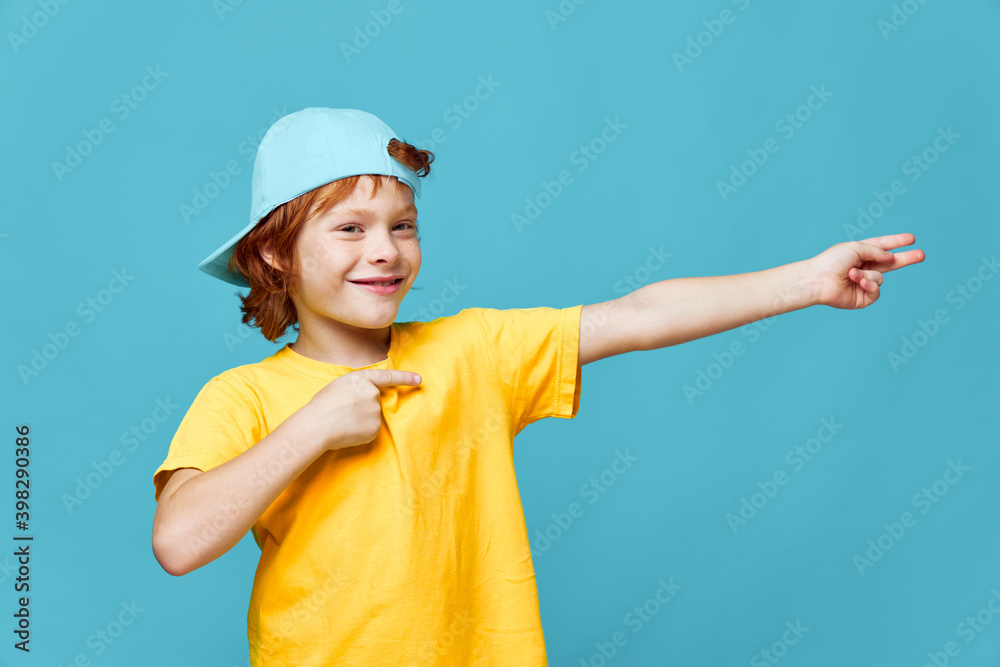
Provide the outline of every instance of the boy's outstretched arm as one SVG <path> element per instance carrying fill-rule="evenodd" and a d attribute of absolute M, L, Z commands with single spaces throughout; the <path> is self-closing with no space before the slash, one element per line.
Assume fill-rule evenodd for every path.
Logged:
<path fill-rule="evenodd" d="M 914 234 L 904 233 L 836 244 L 813 258 L 755 272 L 731 275 L 671 279 L 648 284 L 616 300 L 583 306 L 581 314 L 579 365 L 629 351 L 658 349 L 722 332 L 765 318 L 815 305 L 824 305 L 844 309 L 864 308 L 878 300 L 884 273 L 925 260 L 924 251 L 915 249 L 895 254 L 888 250 L 915 243 Z"/>

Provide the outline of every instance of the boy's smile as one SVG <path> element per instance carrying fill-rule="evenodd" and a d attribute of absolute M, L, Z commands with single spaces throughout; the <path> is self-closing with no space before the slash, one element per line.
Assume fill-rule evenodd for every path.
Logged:
<path fill-rule="evenodd" d="M 355 280 L 348 281 L 375 293 L 388 295 L 393 294 L 397 291 L 404 277 L 394 274 L 385 276 L 376 276 L 369 279 Z"/>

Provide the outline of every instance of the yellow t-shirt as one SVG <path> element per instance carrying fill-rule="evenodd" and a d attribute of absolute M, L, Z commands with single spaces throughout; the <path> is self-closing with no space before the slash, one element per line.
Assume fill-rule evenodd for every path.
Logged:
<path fill-rule="evenodd" d="M 381 398 L 383 425 L 372 443 L 324 452 L 285 489 L 254 524 L 252 533 L 262 552 L 253 583 L 247 620 L 252 667 L 390 666 L 451 667 L 461 666 L 534 667 L 547 665 L 533 563 L 513 462 L 513 437 L 528 424 L 545 417 L 575 418 L 579 405 L 582 370 L 577 366 L 581 305 L 562 309 L 546 307 L 514 309 L 469 308 L 431 322 L 392 323 L 389 358 L 364 368 L 393 368 L 420 373 L 422 385 L 383 388 Z M 267 435 L 333 379 L 354 369 L 307 358 L 286 346 L 267 359 L 226 371 L 206 382 L 180 424 L 164 461 L 153 475 L 157 501 L 171 470 L 188 466 L 206 471 L 241 454 Z"/>

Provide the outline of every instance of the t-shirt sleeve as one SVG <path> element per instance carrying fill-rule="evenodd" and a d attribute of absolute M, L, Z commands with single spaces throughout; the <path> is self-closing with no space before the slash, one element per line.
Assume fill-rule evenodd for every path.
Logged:
<path fill-rule="evenodd" d="M 169 476 L 169 472 L 178 468 L 191 467 L 206 471 L 230 460 L 244 452 L 259 441 L 261 429 L 258 413 L 238 390 L 226 380 L 215 376 L 198 393 L 181 422 L 169 446 L 167 457 L 154 473 L 153 479 L 155 492 L 154 496 L 157 503 Z"/>
<path fill-rule="evenodd" d="M 582 370 L 578 364 L 581 305 L 561 309 L 545 307 L 514 309 L 499 309 L 479 308 L 473 309 L 482 332 L 487 353 L 519 431 L 526 425 L 545 417 L 574 418 L 578 412 L 581 388 Z"/>

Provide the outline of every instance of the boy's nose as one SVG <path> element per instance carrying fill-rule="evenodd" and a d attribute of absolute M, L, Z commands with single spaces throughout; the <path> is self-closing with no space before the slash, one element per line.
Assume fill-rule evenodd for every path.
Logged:
<path fill-rule="evenodd" d="M 384 259 L 390 263 L 399 257 L 401 253 L 395 243 L 390 236 L 382 236 L 371 242 L 372 244 L 367 253 L 370 258 L 375 260 Z"/>

